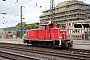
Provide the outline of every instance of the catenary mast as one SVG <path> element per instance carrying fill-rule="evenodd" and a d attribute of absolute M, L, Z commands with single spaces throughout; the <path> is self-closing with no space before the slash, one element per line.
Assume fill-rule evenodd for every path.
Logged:
<path fill-rule="evenodd" d="M 55 18 L 54 19 L 55 15 L 55 4 L 54 0 L 50 0 L 50 11 L 51 23 L 53 23 L 53 21 Z"/>

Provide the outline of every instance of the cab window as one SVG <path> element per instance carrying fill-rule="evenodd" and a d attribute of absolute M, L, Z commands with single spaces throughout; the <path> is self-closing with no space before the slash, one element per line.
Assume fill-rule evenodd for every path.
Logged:
<path fill-rule="evenodd" d="M 44 30 L 45 26 L 40 26 L 39 28 L 40 30 Z"/>

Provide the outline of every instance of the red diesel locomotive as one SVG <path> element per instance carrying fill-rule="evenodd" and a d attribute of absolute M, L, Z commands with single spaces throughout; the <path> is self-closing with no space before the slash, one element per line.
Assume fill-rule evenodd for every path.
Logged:
<path fill-rule="evenodd" d="M 26 31 L 26 35 L 24 39 L 24 43 L 30 44 L 36 46 L 41 46 L 54 47 L 63 47 L 67 48 L 72 47 L 72 41 L 68 39 L 67 38 L 67 33 L 66 28 L 57 28 L 57 24 L 53 23 L 54 24 L 41 24 L 39 28 L 37 29 L 31 29 Z"/>

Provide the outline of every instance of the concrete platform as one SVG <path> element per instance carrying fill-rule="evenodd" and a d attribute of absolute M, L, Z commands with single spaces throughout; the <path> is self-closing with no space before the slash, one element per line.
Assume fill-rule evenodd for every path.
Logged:
<path fill-rule="evenodd" d="M 90 50 L 90 41 L 88 40 L 73 40 L 73 47 L 71 48 L 77 49 L 81 49 Z"/>
<path fill-rule="evenodd" d="M 71 48 L 77 49 L 81 49 L 90 50 L 90 45 L 79 45 L 73 44 L 73 47 Z"/>
<path fill-rule="evenodd" d="M 73 40 L 73 43 L 77 45 L 90 45 L 90 40 Z"/>
<path fill-rule="evenodd" d="M 90 41 L 86 40 L 85 41 L 83 40 L 73 40 L 73 47 L 71 48 L 78 49 L 83 49 L 90 50 Z M 7 43 L 8 43 L 21 44 L 25 44 L 23 43 L 23 39 L 0 39 L 0 42 Z"/>
<path fill-rule="evenodd" d="M 23 44 L 23 39 L 0 39 L 0 42 L 6 43 L 10 43 L 19 44 Z"/>

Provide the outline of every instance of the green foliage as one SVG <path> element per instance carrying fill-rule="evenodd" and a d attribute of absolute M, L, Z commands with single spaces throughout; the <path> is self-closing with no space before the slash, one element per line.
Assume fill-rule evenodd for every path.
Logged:
<path fill-rule="evenodd" d="M 35 24 L 31 24 L 31 28 L 34 29 L 34 28 L 38 28 L 39 27 Z"/>
<path fill-rule="evenodd" d="M 20 33 L 22 32 L 17 32 L 17 35 L 15 36 L 20 37 L 21 36 Z"/>
<path fill-rule="evenodd" d="M 26 22 L 22 22 L 23 27 L 25 27 L 27 25 Z M 18 27 L 22 26 L 21 25 L 21 23 L 19 23 L 15 26 Z"/>
<path fill-rule="evenodd" d="M 33 29 L 38 28 L 38 25 L 34 24 L 26 24 L 26 22 L 22 22 L 23 28 L 29 29 Z M 20 37 L 21 35 L 21 31 L 17 32 L 17 37 Z M 19 23 L 15 26 L 19 28 L 21 27 L 21 23 Z M 25 32 L 26 31 L 23 31 L 23 35 Z"/>
<path fill-rule="evenodd" d="M 22 22 L 23 28 L 30 29 L 38 28 L 38 25 L 34 24 L 26 24 L 26 22 Z M 20 28 L 21 24 L 22 23 L 19 23 L 15 26 L 19 28 Z"/>

